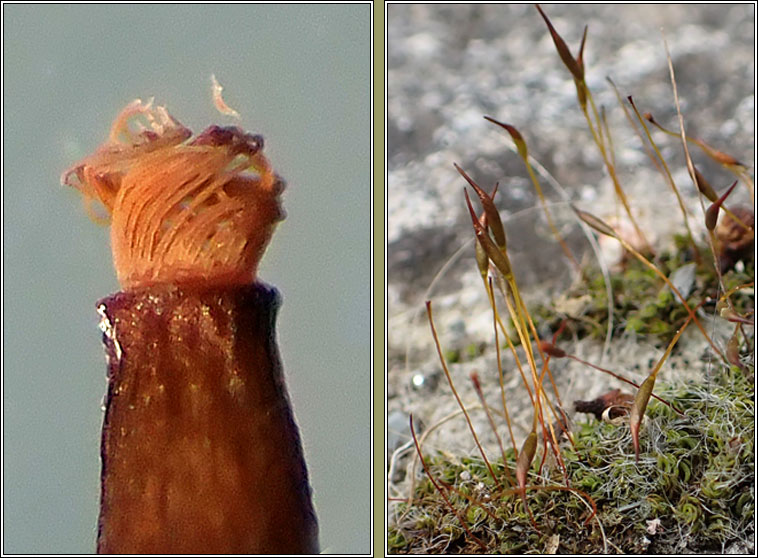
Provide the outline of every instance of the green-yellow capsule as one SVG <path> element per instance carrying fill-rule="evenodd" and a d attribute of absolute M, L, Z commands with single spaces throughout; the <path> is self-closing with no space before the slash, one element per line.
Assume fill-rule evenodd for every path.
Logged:
<path fill-rule="evenodd" d="M 537 441 L 537 433 L 533 430 L 527 437 L 523 444 L 517 459 L 516 470 L 516 476 L 519 490 L 525 510 L 526 510 L 535 529 L 539 532 L 536 522 L 527 504 L 526 497 L 526 480 L 529 469 L 536 453 Z"/>
<path fill-rule="evenodd" d="M 639 431 L 642 419 L 653 390 L 657 374 L 657 370 L 645 379 L 641 385 L 635 397 L 630 413 L 630 426 L 635 453 L 635 458 L 638 463 L 639 459 Z"/>

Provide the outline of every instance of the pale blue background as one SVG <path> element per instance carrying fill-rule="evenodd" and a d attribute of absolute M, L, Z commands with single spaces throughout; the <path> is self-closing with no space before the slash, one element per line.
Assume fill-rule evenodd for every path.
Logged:
<path fill-rule="evenodd" d="M 266 152 L 289 186 L 283 201 L 289 216 L 277 231 L 259 272 L 262 279 L 278 287 L 285 297 L 279 318 L 279 338 L 288 384 L 303 440 L 320 521 L 322 549 L 336 553 L 368 553 L 370 548 L 370 242 L 370 5 L 70 5 L 4 5 L 3 329 L 3 465 L 4 499 L 3 551 L 9 553 L 93 553 L 99 493 L 99 442 L 105 367 L 94 301 L 119 289 L 111 263 L 107 229 L 88 221 L 77 194 L 58 185 L 60 172 L 104 141 L 114 116 L 132 99 L 153 97 L 196 133 L 212 123 L 233 123 L 216 112 L 210 100 L 210 74 L 214 72 L 224 87 L 225 100 L 243 115 L 243 127 L 266 136 Z"/>

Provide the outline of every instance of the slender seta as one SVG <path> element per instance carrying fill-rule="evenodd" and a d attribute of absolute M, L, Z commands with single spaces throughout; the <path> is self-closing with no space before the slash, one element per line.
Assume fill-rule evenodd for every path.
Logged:
<path fill-rule="evenodd" d="M 93 202 L 109 214 L 114 265 L 123 290 L 96 303 L 107 357 L 108 387 L 101 448 L 101 498 L 96 551 L 108 554 L 302 554 L 318 552 L 317 525 L 300 438 L 288 398 L 275 337 L 275 317 L 281 299 L 275 289 L 256 280 L 256 268 L 277 223 L 284 217 L 279 198 L 284 186 L 263 154 L 263 138 L 234 127 L 211 126 L 195 138 L 163 108 L 137 100 L 127 106 L 114 121 L 108 140 L 93 153 L 64 173 L 61 182 L 79 189 L 93 214 Z"/>

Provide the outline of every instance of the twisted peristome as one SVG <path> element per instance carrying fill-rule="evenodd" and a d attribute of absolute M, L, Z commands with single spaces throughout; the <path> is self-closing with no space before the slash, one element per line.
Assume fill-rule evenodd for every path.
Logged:
<path fill-rule="evenodd" d="M 211 126 L 190 142 L 191 131 L 179 123 L 162 107 L 154 108 L 137 100 L 127 106 L 114 121 L 108 141 L 89 156 L 64 173 L 61 181 L 80 190 L 86 199 L 100 202 L 110 214 L 113 258 L 119 281 L 125 289 L 161 283 L 214 285 L 248 284 L 254 280 L 258 264 L 276 224 L 284 215 L 278 198 L 284 186 L 262 153 L 264 139 L 235 127 Z"/>

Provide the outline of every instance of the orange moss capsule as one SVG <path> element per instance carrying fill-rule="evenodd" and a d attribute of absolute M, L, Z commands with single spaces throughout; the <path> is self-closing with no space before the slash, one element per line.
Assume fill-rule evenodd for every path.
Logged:
<path fill-rule="evenodd" d="M 317 525 L 301 444 L 284 383 L 274 329 L 279 296 L 273 288 L 255 282 L 258 263 L 283 212 L 278 198 L 284 187 L 263 154 L 263 138 L 234 127 L 211 126 L 195 138 L 163 108 L 134 101 L 116 117 L 107 142 L 63 174 L 62 182 L 80 189 L 86 199 L 100 202 L 110 215 L 114 265 L 123 291 L 98 302 L 108 362 L 108 389 L 102 439 L 101 505 L 96 546 L 99 553 L 170 554 L 301 554 L 318 552 Z"/>

